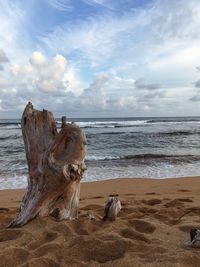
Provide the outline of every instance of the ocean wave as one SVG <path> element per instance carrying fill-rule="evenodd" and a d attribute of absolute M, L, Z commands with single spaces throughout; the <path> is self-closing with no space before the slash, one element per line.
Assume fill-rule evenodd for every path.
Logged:
<path fill-rule="evenodd" d="M 185 120 L 182 118 L 178 119 L 180 118 L 174 119 L 175 118 L 159 119 L 160 118 L 153 119 L 149 118 L 145 119 L 141 118 L 142 119 L 134 119 L 126 120 L 128 119 L 122 120 L 124 119 L 108 120 L 98 120 L 79 121 L 77 118 L 77 122 L 75 119 L 75 122 L 82 128 L 86 128 L 84 129 L 91 128 L 120 128 L 131 127 L 144 126 L 148 126 L 152 124 L 186 124 L 195 123 L 199 124 L 200 123 L 200 119 L 198 118 L 196 119 L 192 118 L 190 119 L 186 118 Z M 0 121 L 0 129 L 17 129 L 21 128 L 21 126 L 20 121 Z M 57 120 L 56 122 L 58 129 L 61 125 L 61 121 Z"/>
<path fill-rule="evenodd" d="M 148 123 L 157 123 L 155 124 L 162 123 L 176 124 L 189 123 L 200 123 L 200 118 L 194 119 L 186 119 L 184 120 L 183 118 L 177 119 L 158 119 L 160 118 L 156 119 L 148 120 L 147 124 Z"/>
<path fill-rule="evenodd" d="M 18 122 L 0 122 L 0 129 L 20 129 L 21 128 L 21 124 Z"/>
<path fill-rule="evenodd" d="M 116 121 L 112 120 L 114 121 L 86 121 L 82 122 L 78 121 L 76 123 L 82 128 L 110 128 L 125 127 L 129 127 L 147 124 L 148 120 L 124 120 Z M 61 121 L 58 121 L 56 122 L 58 126 L 61 124 Z"/>
<path fill-rule="evenodd" d="M 140 119 L 136 120 L 132 119 L 128 120 L 117 120 L 93 121 L 76 121 L 77 124 L 82 128 L 120 128 L 133 127 L 144 126 L 148 126 L 152 124 L 164 124 L 162 123 L 169 124 L 179 124 L 200 123 L 200 119 L 190 119 L 192 120 L 186 119 L 175 119 L 171 118 L 167 119 L 161 119 L 157 118 L 159 119 Z M 61 121 L 57 121 L 57 125 L 59 126 L 61 125 Z"/>
<path fill-rule="evenodd" d="M 162 135 L 167 135 L 172 136 L 187 135 L 191 135 L 200 134 L 200 132 L 198 131 L 172 131 L 170 132 L 161 132 L 157 134 Z"/>
<path fill-rule="evenodd" d="M 15 139 L 20 139 L 23 137 L 20 135 L 10 135 L 6 136 L 0 136 L 0 140 L 4 140 Z"/>
<path fill-rule="evenodd" d="M 179 160 L 187 159 L 200 160 L 200 155 L 175 155 L 157 154 L 134 154 L 132 155 L 114 156 L 87 156 L 86 159 L 88 161 L 98 161 L 115 160 L 123 160 L 140 159 L 177 159 L 181 159 Z"/>
<path fill-rule="evenodd" d="M 0 126 L 11 125 L 18 125 L 19 123 L 19 121 L 13 122 L 15 121 L 8 122 L 10 121 L 6 121 L 4 122 L 0 122 Z"/>
<path fill-rule="evenodd" d="M 164 132 L 160 131 L 156 132 L 152 132 L 136 131 L 117 131 L 101 132 L 98 134 L 105 135 L 126 135 L 130 137 L 130 135 L 134 135 L 140 136 L 138 135 L 149 136 L 171 136 L 192 135 L 199 135 L 200 133 L 200 131 L 179 131 L 173 130 L 175 131 L 168 131 Z M 92 134 L 91 133 L 87 135 L 89 136 L 91 135 L 95 135 L 98 133 Z"/>
<path fill-rule="evenodd" d="M 142 154 L 130 155 L 126 155 L 119 158 L 124 159 L 154 159 L 152 158 L 156 159 L 163 158 L 167 159 L 172 158 L 181 158 L 179 159 L 186 158 L 192 158 L 196 159 L 196 158 L 200 159 L 200 156 L 196 155 L 198 156 L 190 155 L 180 155 L 176 154 L 172 155 L 168 154 L 152 154 L 148 153 L 146 154 Z"/>
<path fill-rule="evenodd" d="M 96 156 L 92 155 L 90 156 L 86 156 L 86 161 L 97 161 L 110 160 L 114 160 L 122 158 L 119 156 Z"/>
<path fill-rule="evenodd" d="M 26 188 L 27 184 L 27 175 L 18 174 L 14 173 L 13 175 L 5 177 L 0 177 L 0 182 L 1 180 L 0 186 L 0 190 L 9 189 Z"/>

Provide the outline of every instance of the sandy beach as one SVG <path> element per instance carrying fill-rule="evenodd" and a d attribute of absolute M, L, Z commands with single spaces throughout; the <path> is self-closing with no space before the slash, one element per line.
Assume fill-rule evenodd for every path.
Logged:
<path fill-rule="evenodd" d="M 81 188 L 79 219 L 72 221 L 63 221 L 59 222 L 50 217 L 37 218 L 21 228 L 7 229 L 7 225 L 17 214 L 20 201 L 23 195 L 24 190 L 0 190 L 0 266 L 8 267 L 19 266 L 23 267 L 44 266 L 119 266 L 127 267 L 131 266 L 200 266 L 200 253 L 198 249 L 184 246 L 184 242 L 189 236 L 189 230 L 194 227 L 200 228 L 200 196 L 199 192 L 200 184 L 200 177 L 190 177 L 186 178 L 166 179 L 161 180 L 149 179 L 120 179 L 86 183 L 82 183 Z M 122 204 L 122 208 L 116 221 L 112 222 L 101 220 L 105 202 L 110 194 L 118 194 Z M 95 220 L 90 220 L 87 216 L 88 209 L 95 215 Z"/>

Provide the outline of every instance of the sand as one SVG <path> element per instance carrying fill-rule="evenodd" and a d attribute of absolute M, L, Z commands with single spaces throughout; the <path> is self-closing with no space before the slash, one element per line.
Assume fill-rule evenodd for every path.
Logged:
<path fill-rule="evenodd" d="M 121 179 L 87 183 L 82 183 L 81 188 L 80 210 L 79 219 L 72 221 L 63 221 L 59 222 L 50 217 L 42 218 L 37 218 L 20 228 L 7 229 L 6 225 L 16 216 L 24 190 L 0 190 L 0 266 L 12 267 L 17 266 L 26 267 L 55 266 L 121 266 L 125 267 L 134 266 L 171 266 L 200 266 L 200 249 L 187 247 L 183 243 L 189 236 L 189 230 L 194 227 L 200 228 L 200 177 L 183 178 L 158 180 L 150 179 Z M 116 221 L 112 222 L 101 220 L 105 202 L 109 194 L 118 194 L 122 204 L 122 208 Z M 87 216 L 88 209 L 95 215 L 95 220 L 89 220 Z"/>

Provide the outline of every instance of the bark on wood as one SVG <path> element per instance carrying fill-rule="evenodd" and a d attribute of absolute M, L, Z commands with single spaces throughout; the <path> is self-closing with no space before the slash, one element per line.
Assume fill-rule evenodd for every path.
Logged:
<path fill-rule="evenodd" d="M 80 183 L 83 173 L 86 168 L 84 162 L 86 151 L 86 138 L 82 130 L 75 124 L 66 123 L 66 117 L 62 117 L 62 126 L 60 132 L 57 131 L 56 124 L 52 113 L 46 110 L 41 111 L 35 110 L 29 101 L 24 111 L 21 121 L 22 132 L 24 141 L 27 161 L 29 170 L 28 185 L 26 192 L 22 200 L 21 209 L 17 217 L 10 223 L 9 227 L 22 226 L 38 215 L 45 216 L 51 215 L 56 216 L 60 219 L 73 219 L 78 217 L 78 210 L 80 187 Z"/>

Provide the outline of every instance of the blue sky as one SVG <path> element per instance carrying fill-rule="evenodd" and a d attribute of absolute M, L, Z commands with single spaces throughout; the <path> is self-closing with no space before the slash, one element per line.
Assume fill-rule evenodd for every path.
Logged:
<path fill-rule="evenodd" d="M 30 101 L 38 108 L 45 108 L 53 111 L 57 117 L 64 113 L 69 117 L 102 117 L 125 116 L 171 116 L 200 115 L 199 107 L 200 97 L 200 0 L 117 0 L 31 0 L 27 1 L 17 0 L 13 1 L 5 0 L 0 2 L 0 118 L 20 117 L 26 103 Z"/>

